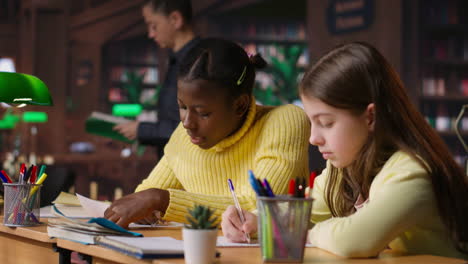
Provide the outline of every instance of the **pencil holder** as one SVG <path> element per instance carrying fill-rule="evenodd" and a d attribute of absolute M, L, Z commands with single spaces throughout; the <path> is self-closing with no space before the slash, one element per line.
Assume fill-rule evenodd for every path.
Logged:
<path fill-rule="evenodd" d="M 267 197 L 257 197 L 259 239 L 264 262 L 303 262 L 304 250 L 307 237 L 313 198 L 293 198 L 286 196 L 278 196 L 273 198 Z"/>
<path fill-rule="evenodd" d="M 40 224 L 40 189 L 42 185 L 34 184 L 3 183 L 4 187 L 4 226 L 32 226 Z"/>

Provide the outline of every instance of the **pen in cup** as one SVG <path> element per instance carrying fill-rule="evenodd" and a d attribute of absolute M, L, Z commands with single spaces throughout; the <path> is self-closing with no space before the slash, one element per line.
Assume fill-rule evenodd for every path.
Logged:
<path fill-rule="evenodd" d="M 234 202 L 236 208 L 240 219 L 243 225 L 245 222 L 245 218 L 241 208 L 235 192 L 234 189 L 233 183 L 232 183 L 231 179 L 228 179 L 228 183 Z M 245 235 L 246 239 L 247 242 L 250 243 L 250 235 L 246 233 Z"/>

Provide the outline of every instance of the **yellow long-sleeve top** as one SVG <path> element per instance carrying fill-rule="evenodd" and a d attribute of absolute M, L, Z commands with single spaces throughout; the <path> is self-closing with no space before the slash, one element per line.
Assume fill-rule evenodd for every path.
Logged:
<path fill-rule="evenodd" d="M 400 151 L 393 154 L 373 180 L 370 188 L 369 199 L 363 206 L 353 214 L 347 217 L 332 217 L 325 199 L 325 188 L 328 176 L 327 171 L 329 164 L 320 176 L 316 178 L 313 191 L 314 202 L 312 212 L 312 221 L 317 223 L 309 232 L 309 239 L 312 244 L 336 254 L 348 257 L 366 257 L 375 256 L 388 247 L 395 250 L 410 254 L 427 254 L 463 258 L 468 258 L 456 250 L 448 235 L 439 215 L 435 197 L 432 188 L 430 177 L 424 168 L 406 153 Z"/>
<path fill-rule="evenodd" d="M 194 203 L 206 205 L 215 209 L 219 220 L 226 207 L 233 204 L 233 199 L 229 190 L 227 180 L 231 178 L 241 206 L 245 210 L 252 210 L 256 208 L 256 199 L 255 194 L 248 181 L 248 170 L 252 169 L 256 177 L 268 180 L 274 192 L 280 194 L 286 193 L 289 179 L 296 177 L 305 177 L 308 172 L 308 139 L 310 132 L 310 126 L 307 118 L 302 109 L 293 105 L 288 105 L 277 107 L 267 107 L 255 105 L 253 100 L 243 125 L 238 131 L 209 149 L 203 149 L 191 143 L 190 138 L 181 124 L 176 129 L 165 148 L 165 154 L 147 178 L 135 190 L 140 191 L 150 188 L 167 189 L 170 193 L 170 201 L 164 219 L 169 221 L 186 222 L 187 207 L 192 207 Z"/>

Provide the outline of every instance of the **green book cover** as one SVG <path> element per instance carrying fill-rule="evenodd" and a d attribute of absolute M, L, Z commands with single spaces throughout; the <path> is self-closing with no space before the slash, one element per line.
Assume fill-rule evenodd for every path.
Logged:
<path fill-rule="evenodd" d="M 132 121 L 132 120 L 114 116 L 99 112 L 93 112 L 88 118 L 85 123 L 85 127 L 87 132 L 93 134 L 121 141 L 128 143 L 133 143 L 135 140 L 130 140 L 118 132 L 113 130 L 113 128 L 115 125 Z"/>

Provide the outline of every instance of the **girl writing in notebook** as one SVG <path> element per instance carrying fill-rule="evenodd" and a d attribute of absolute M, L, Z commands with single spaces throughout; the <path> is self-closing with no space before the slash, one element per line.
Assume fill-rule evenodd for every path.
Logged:
<path fill-rule="evenodd" d="M 453 159 L 447 147 L 411 102 L 396 72 L 376 49 L 366 43 L 352 43 L 337 47 L 323 56 L 305 75 L 300 85 L 300 95 L 311 124 L 310 143 L 317 146 L 327 161 L 327 167 L 314 182 L 312 220 L 316 225 L 309 231 L 309 241 L 316 246 L 336 254 L 349 257 L 365 257 L 376 256 L 383 250 L 388 248 L 412 254 L 429 254 L 453 257 L 467 258 L 468 224 L 468 188 L 467 177 Z M 244 232 L 256 232 L 256 217 L 251 213 L 245 212 L 247 222 L 241 225 L 234 207 L 230 207 L 223 215 L 223 233 L 233 241 L 243 241 Z"/>
<path fill-rule="evenodd" d="M 255 68 L 266 65 L 260 56 L 249 57 L 242 47 L 232 42 L 219 39 L 206 39 L 201 41 L 189 51 L 181 63 L 178 75 L 178 89 L 177 96 L 181 121 L 165 148 L 165 154 L 147 178 L 137 187 L 136 192 L 114 202 L 105 213 L 105 217 L 122 226 L 127 226 L 130 222 L 146 219 L 156 210 L 163 212 L 166 221 L 186 222 L 187 208 L 192 207 L 194 203 L 209 206 L 215 210 L 218 217 L 233 201 L 228 184 L 228 178 L 233 181 L 241 207 L 251 211 L 256 208 L 255 195 L 249 184 L 247 172 L 251 168 L 259 177 L 267 178 L 275 192 L 282 193 L 287 192 L 287 183 L 292 177 L 308 175 L 308 147 L 307 140 L 309 136 L 310 126 L 307 117 L 301 109 L 292 105 L 276 107 L 266 107 L 257 105 L 252 94 L 255 77 Z"/>

